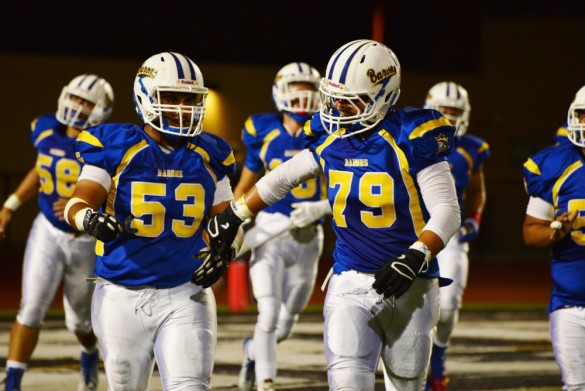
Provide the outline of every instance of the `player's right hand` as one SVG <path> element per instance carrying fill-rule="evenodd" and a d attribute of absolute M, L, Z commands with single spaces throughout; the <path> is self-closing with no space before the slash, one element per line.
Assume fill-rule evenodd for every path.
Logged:
<path fill-rule="evenodd" d="M 109 214 L 96 212 L 88 209 L 83 221 L 83 225 L 86 232 L 91 236 L 103 242 L 111 242 L 119 236 L 125 233 L 135 234 L 136 230 L 128 227 L 131 220 L 127 219 L 123 222 L 120 221 L 115 217 Z"/>
<path fill-rule="evenodd" d="M 393 296 L 397 299 L 407 292 L 417 276 L 428 268 L 428 260 L 423 252 L 409 247 L 409 250 L 398 258 L 391 260 L 381 267 L 375 274 L 375 280 L 372 286 L 378 294 L 388 297 Z"/>
<path fill-rule="evenodd" d="M 207 226 L 207 230 L 210 242 L 211 253 L 217 256 L 224 257 L 232 257 L 232 245 L 238 233 L 240 225 L 244 222 L 237 216 L 230 205 L 222 212 L 211 218 Z"/>

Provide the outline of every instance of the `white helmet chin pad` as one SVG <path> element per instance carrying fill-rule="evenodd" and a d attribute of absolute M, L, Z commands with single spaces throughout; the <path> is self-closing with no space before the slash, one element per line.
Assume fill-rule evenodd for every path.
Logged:
<path fill-rule="evenodd" d="M 397 57 L 389 48 L 382 44 L 371 40 L 356 40 L 344 45 L 333 54 L 329 61 L 326 73 L 320 84 L 321 107 L 320 112 L 321 121 L 326 131 L 338 138 L 343 138 L 370 130 L 376 126 L 386 115 L 396 102 L 400 94 L 401 69 Z"/>
<path fill-rule="evenodd" d="M 205 110 L 205 106 L 208 93 L 208 89 L 204 87 L 204 82 L 202 74 L 197 65 L 187 57 L 179 53 L 165 52 L 151 57 L 144 62 L 137 73 L 134 85 L 133 96 L 137 113 L 144 122 L 160 132 L 174 136 L 191 137 L 201 134 Z M 161 97 L 164 93 L 179 94 L 193 94 L 189 100 L 191 104 L 161 103 Z"/>
<path fill-rule="evenodd" d="M 56 114 L 58 121 L 64 124 L 78 128 L 83 129 L 103 123 L 109 118 L 113 110 L 113 105 L 114 97 L 113 90 L 109 83 L 104 79 L 92 74 L 84 74 L 78 76 L 73 79 L 63 88 L 58 101 L 58 106 Z M 78 97 L 92 104 L 92 108 L 88 107 L 80 102 Z"/>

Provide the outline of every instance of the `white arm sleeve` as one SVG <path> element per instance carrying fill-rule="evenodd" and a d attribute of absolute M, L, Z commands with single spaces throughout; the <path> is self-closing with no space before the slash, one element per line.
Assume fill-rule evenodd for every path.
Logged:
<path fill-rule="evenodd" d="M 532 217 L 534 217 L 542 220 L 551 221 L 555 220 L 554 206 L 541 198 L 531 196 L 527 207 L 526 214 Z"/>
<path fill-rule="evenodd" d="M 106 191 L 108 194 L 110 189 L 112 180 L 108 172 L 105 170 L 96 166 L 85 164 L 82 169 L 82 171 L 78 178 L 78 181 L 83 180 L 89 180 L 97 183 L 101 185 Z"/>
<path fill-rule="evenodd" d="M 226 175 L 223 179 L 217 182 L 216 191 L 215 190 L 213 205 L 216 205 L 222 202 L 227 201 L 231 201 L 234 197 L 229 179 Z"/>
<path fill-rule="evenodd" d="M 269 205 L 273 204 L 282 198 L 295 187 L 309 179 L 321 174 L 322 172 L 321 168 L 311 152 L 307 148 L 260 179 L 256 184 L 256 188 L 263 202 Z"/>
<path fill-rule="evenodd" d="M 417 181 L 419 185 L 424 203 L 430 215 L 430 218 L 424 229 L 432 231 L 442 239 L 445 245 L 460 226 L 461 222 L 461 213 L 451 172 L 447 162 L 441 162 L 432 165 L 420 171 L 417 175 Z"/>

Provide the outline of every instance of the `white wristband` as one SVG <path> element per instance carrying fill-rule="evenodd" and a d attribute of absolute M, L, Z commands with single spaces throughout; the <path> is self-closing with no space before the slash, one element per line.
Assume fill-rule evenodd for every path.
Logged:
<path fill-rule="evenodd" d="M 419 251 L 425 254 L 425 262 L 429 262 L 431 259 L 431 254 L 432 256 L 430 249 L 421 241 L 415 241 L 410 247 L 410 249 L 414 249 Z"/>
<path fill-rule="evenodd" d="M 74 228 L 81 232 L 85 231 L 83 223 L 86 214 L 88 210 L 93 210 L 89 207 L 87 207 L 82 209 L 75 213 L 74 220 L 75 226 Z"/>
<path fill-rule="evenodd" d="M 3 205 L 3 207 L 12 210 L 10 211 L 15 211 L 20 207 L 22 203 L 18 196 L 17 195 L 13 193 L 7 199 Z"/>
<path fill-rule="evenodd" d="M 244 195 L 235 202 L 231 202 L 231 206 L 235 214 L 243 221 L 253 216 L 253 214 L 248 207 L 244 199 Z"/>

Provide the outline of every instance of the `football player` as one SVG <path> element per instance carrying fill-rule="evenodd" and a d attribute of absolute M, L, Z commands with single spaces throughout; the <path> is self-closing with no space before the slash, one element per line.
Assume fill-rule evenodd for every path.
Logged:
<path fill-rule="evenodd" d="M 455 129 L 442 114 L 434 110 L 411 108 L 393 109 L 400 92 L 401 65 L 392 51 L 381 43 L 369 40 L 357 40 L 345 44 L 332 55 L 320 85 L 321 108 L 304 127 L 303 138 L 305 149 L 260 179 L 254 187 L 230 207 L 210 220 L 208 231 L 215 233 L 210 240 L 211 251 L 220 254 L 226 253 L 236 234 L 235 228 L 254 213 L 276 202 L 301 183 L 322 174 L 327 177 L 327 193 L 333 216 L 333 227 L 337 237 L 332 271 L 324 307 L 324 341 L 330 389 L 374 390 L 376 368 L 381 356 L 394 388 L 405 390 L 418 390 L 424 387 L 432 344 L 433 330 L 439 317 L 439 270 L 435 257 L 460 226 L 460 213 L 455 188 L 446 157 L 452 150 Z"/>
<path fill-rule="evenodd" d="M 481 139 L 467 133 L 471 108 L 467 91 L 459 84 L 452 82 L 441 82 L 430 88 L 423 107 L 438 110 L 456 127 L 454 150 L 447 156 L 454 180 L 460 207 L 462 211 L 462 226 L 446 245 L 445 249 L 437 255 L 441 276 L 452 279 L 453 283 L 441 289 L 440 300 L 440 316 L 434 341 L 430 367 L 429 386 L 432 391 L 442 391 L 447 389 L 448 379 L 445 372 L 445 352 L 449 344 L 453 329 L 457 321 L 468 276 L 469 262 L 468 254 L 470 241 L 478 235 L 482 214 L 486 200 L 486 188 L 484 178 L 483 164 L 489 156 L 489 145 Z M 466 203 L 469 209 L 463 210 Z"/>
<path fill-rule="evenodd" d="M 202 234 L 207 217 L 223 210 L 233 198 L 228 176 L 235 171 L 233 152 L 225 140 L 202 130 L 207 94 L 202 73 L 193 61 L 180 53 L 164 52 L 148 58 L 139 69 L 134 80 L 133 96 L 137 112 L 144 124 L 105 124 L 81 133 L 76 144 L 78 159 L 85 164 L 74 193 L 65 210 L 66 221 L 79 232 L 86 232 L 98 239 L 96 247 L 96 287 L 92 304 L 92 318 L 96 334 L 102 347 L 107 380 L 112 390 L 146 390 L 156 360 L 160 372 L 163 389 L 210 389 L 210 378 L 214 361 L 216 337 L 216 306 L 213 294 L 204 280 L 200 286 L 192 284 L 190 280 L 194 271 L 205 262 L 204 270 L 215 260 L 204 256 L 194 259 L 206 245 Z"/>
<path fill-rule="evenodd" d="M 318 208 L 329 210 L 328 201 L 321 200 L 322 188 L 322 176 L 308 180 L 294 189 L 281 200 L 267 208 L 256 216 L 255 227 L 247 232 L 244 240 L 256 241 L 258 237 L 291 225 L 299 228 L 288 230 L 255 248 L 250 261 L 250 275 L 254 294 L 259 312 L 253 337 L 244 341 L 244 356 L 237 387 L 241 390 L 252 390 L 255 376 L 260 391 L 273 389 L 277 370 L 276 345 L 290 335 L 293 325 L 306 305 L 314 287 L 318 263 L 323 248 L 323 232 L 320 222 L 312 223 L 319 218 Z M 254 114 L 246 120 L 243 130 L 243 141 L 247 149 L 247 153 L 240 179 L 234 191 L 234 197 L 239 197 L 251 189 L 264 172 L 269 172 L 302 150 L 302 126 L 318 109 L 320 76 L 316 69 L 306 63 L 296 62 L 285 66 L 278 71 L 272 87 L 272 96 L 278 113 Z"/>
<path fill-rule="evenodd" d="M 22 377 L 36 346 L 43 320 L 59 286 L 63 281 L 63 298 L 67 328 L 75 334 L 81 346 L 81 375 L 79 390 L 95 390 L 97 382 L 97 369 L 99 354 L 90 318 L 91 297 L 94 287 L 84 279 L 93 273 L 95 239 L 89 236 L 76 233 L 63 219 L 63 209 L 73 193 L 77 178 L 81 171 L 81 165 L 75 157 L 74 144 L 82 129 L 103 123 L 112 113 L 114 96 L 110 84 L 104 79 L 92 74 L 85 74 L 76 77 L 62 89 L 56 113 L 43 115 L 33 121 L 31 127 L 31 142 L 38 152 L 36 164 L 21 182 L 13 194 L 9 196 L 0 212 L 0 239 L 5 239 L 7 228 L 14 212 L 38 192 L 40 213 L 35 219 L 27 241 L 24 258 L 22 282 L 22 298 L 18 314 L 11 330 L 7 363 L 7 377 L 4 383 L 7 391 L 20 390 Z"/>
<path fill-rule="evenodd" d="M 524 164 L 523 171 L 526 190 L 530 197 L 523 226 L 523 235 L 525 243 L 530 246 L 552 249 L 552 259 L 551 268 L 553 288 L 548 310 L 550 319 L 550 331 L 554 354 L 562 375 L 563 390 L 585 390 L 585 323 L 582 310 L 585 306 L 585 287 L 583 283 L 585 276 L 585 238 L 584 234 L 585 220 L 585 164 L 585 87 L 581 87 L 568 111 L 567 132 L 569 143 L 548 147 L 530 157 Z"/>

